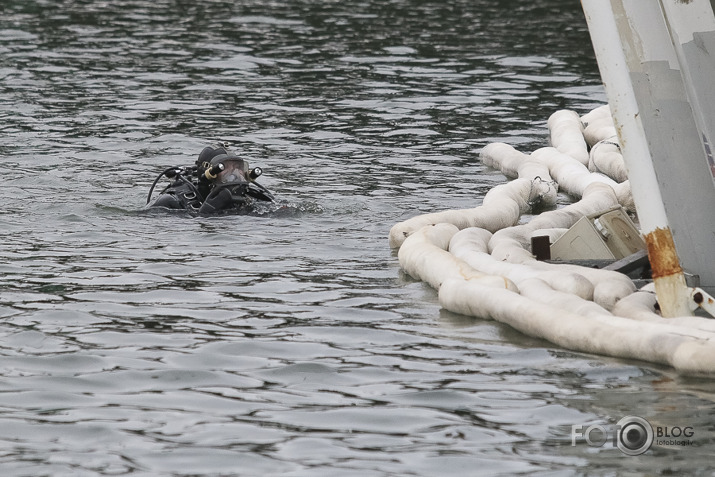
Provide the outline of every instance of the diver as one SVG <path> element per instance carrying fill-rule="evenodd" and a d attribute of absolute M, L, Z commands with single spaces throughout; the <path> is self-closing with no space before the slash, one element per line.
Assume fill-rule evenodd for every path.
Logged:
<path fill-rule="evenodd" d="M 173 167 L 166 169 L 154 180 L 147 198 L 147 208 L 163 208 L 184 210 L 201 215 L 244 211 L 250 208 L 256 201 L 274 202 L 274 197 L 265 187 L 257 183 L 256 179 L 263 173 L 259 167 L 250 169 L 247 161 L 230 152 L 226 143 L 220 143 L 214 147 L 204 147 L 193 166 Z M 150 201 L 154 190 L 161 177 L 167 177 L 170 181 L 153 202 Z"/>

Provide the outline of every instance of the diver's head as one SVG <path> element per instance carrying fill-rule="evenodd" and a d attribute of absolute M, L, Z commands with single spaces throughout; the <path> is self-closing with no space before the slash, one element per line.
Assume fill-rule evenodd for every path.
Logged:
<path fill-rule="evenodd" d="M 203 149 L 200 153 L 197 159 L 196 164 L 198 166 L 202 166 L 206 164 L 210 163 L 213 158 L 219 155 L 230 155 L 228 142 L 219 142 L 214 146 L 208 146 Z"/>

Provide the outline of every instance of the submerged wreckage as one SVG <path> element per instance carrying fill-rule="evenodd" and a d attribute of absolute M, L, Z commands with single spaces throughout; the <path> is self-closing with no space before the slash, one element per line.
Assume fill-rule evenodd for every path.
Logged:
<path fill-rule="evenodd" d="M 504 143 L 489 144 L 480 152 L 481 161 L 514 179 L 490 190 L 476 209 L 442 211 L 418 216 L 395 225 L 390 232 L 390 246 L 397 248 L 400 265 L 407 273 L 438 289 L 440 306 L 457 313 L 498 320 L 522 332 L 572 350 L 640 360 L 672 366 L 680 373 L 715 375 L 715 321 L 704 316 L 715 314 L 715 171 L 711 144 L 715 142 L 715 94 L 711 80 L 715 75 L 715 16 L 708 0 L 640 2 L 632 0 L 582 0 L 609 103 L 583 116 L 568 110 L 555 112 L 548 121 L 551 146 L 525 154 Z M 579 200 L 555 209 L 559 189 Z M 537 207 L 545 211 L 520 224 L 523 215 Z M 630 217 L 637 217 L 640 231 Z"/>

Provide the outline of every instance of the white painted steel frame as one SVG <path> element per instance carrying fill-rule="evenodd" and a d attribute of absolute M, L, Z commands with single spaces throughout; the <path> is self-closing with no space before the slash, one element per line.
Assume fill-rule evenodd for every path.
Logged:
<path fill-rule="evenodd" d="M 627 168 L 641 228 L 649 247 L 649 257 L 652 264 L 657 263 L 662 259 L 672 262 L 674 256 L 677 267 L 664 276 L 653 277 L 663 316 L 681 316 L 690 314 L 688 291 L 672 238 L 657 176 L 653 166 L 651 154 L 625 51 L 630 45 L 624 44 L 616 17 L 617 10 L 621 22 L 630 21 L 625 16 L 624 0 L 581 0 L 583 6 L 597 59 L 618 134 Z M 651 29 L 644 31 L 645 35 L 663 21 L 658 4 L 648 0 L 640 2 L 641 8 L 638 20 L 650 25 Z M 652 247 L 653 234 L 666 237 L 662 246 Z M 672 45 L 662 45 L 665 52 L 672 50 Z M 629 51 L 631 55 L 644 53 Z"/>

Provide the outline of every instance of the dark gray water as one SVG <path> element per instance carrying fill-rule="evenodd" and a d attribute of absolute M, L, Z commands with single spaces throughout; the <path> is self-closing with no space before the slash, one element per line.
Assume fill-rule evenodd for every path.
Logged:
<path fill-rule="evenodd" d="M 478 150 L 490 141 L 504 140 L 527 152 L 545 144 L 545 119 L 559 107 L 586 112 L 605 100 L 580 6 L 576 1 L 337 1 L 5 0 L 0 4 L 0 151 L 2 174 L 0 225 L 0 472 L 3 476 L 186 475 L 385 476 L 704 474 L 712 472 L 715 386 L 711 381 L 680 378 L 662 367 L 567 352 L 494 323 L 440 311 L 434 291 L 402 274 L 386 239 L 392 224 L 421 212 L 478 205 L 488 188 L 506 179 L 478 164 Z M 246 217 L 199 218 L 141 211 L 152 179 L 166 166 L 191 164 L 201 149 L 217 140 L 230 141 L 234 150 L 265 170 L 262 183 L 274 191 L 280 202 Z M 655 446 L 643 456 L 628 457 L 612 446 L 571 445 L 572 425 L 611 424 L 628 415 L 644 416 L 655 426 L 694 427 L 693 446 Z"/>

